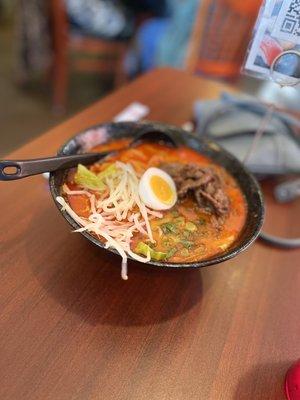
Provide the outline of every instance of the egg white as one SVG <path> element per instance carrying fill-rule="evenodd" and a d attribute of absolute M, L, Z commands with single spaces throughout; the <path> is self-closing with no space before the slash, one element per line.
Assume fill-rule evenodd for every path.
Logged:
<path fill-rule="evenodd" d="M 145 171 L 140 180 L 139 185 L 139 195 L 141 199 L 145 204 L 145 205 L 154 210 L 166 210 L 172 208 L 175 204 L 177 200 L 177 195 L 175 183 L 169 174 L 159 168 L 151 167 Z M 158 176 L 167 182 L 171 189 L 173 194 L 173 198 L 172 202 L 167 204 L 163 202 L 156 196 L 151 187 L 150 181 L 152 176 Z"/>

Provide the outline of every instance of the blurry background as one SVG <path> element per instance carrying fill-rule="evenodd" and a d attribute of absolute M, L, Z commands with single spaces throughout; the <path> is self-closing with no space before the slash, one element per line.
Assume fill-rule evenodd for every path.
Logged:
<path fill-rule="evenodd" d="M 68 0 L 0 0 L 0 122 L 1 126 L 0 145 L 0 156 L 5 154 L 111 91 L 152 68 L 167 65 L 184 69 L 193 73 L 228 82 L 249 93 L 268 101 L 280 102 L 279 89 L 276 85 L 240 75 L 240 70 L 262 0 Z"/>

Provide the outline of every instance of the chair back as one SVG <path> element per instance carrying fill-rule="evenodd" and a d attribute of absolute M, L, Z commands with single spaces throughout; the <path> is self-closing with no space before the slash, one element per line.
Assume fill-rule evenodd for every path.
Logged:
<path fill-rule="evenodd" d="M 66 47 L 68 39 L 69 26 L 66 9 L 63 0 L 50 0 L 51 21 L 51 25 L 53 34 L 54 48 L 57 51 Z"/>
<path fill-rule="evenodd" d="M 250 39 L 252 31 L 262 0 L 201 0 L 196 18 L 193 32 L 190 40 L 186 62 L 186 69 L 192 72 L 197 72 L 216 77 L 225 78 L 234 78 L 238 76 L 245 53 L 247 47 Z"/>

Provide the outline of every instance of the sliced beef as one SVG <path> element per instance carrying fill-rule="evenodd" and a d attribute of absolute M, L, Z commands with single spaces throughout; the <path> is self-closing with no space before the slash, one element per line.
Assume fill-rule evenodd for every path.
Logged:
<path fill-rule="evenodd" d="M 229 210 L 229 200 L 224 190 L 220 177 L 216 174 L 214 170 L 208 167 L 202 167 L 195 164 L 166 163 L 160 165 L 160 168 L 167 172 L 173 179 L 176 185 L 178 197 L 182 199 L 190 193 L 194 195 L 199 206 L 202 209 L 206 212 L 214 213 L 218 216 L 226 215 Z"/>

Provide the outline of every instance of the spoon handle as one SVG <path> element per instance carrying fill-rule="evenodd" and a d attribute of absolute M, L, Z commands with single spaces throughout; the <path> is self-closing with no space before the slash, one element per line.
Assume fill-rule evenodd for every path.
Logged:
<path fill-rule="evenodd" d="M 91 164 L 106 156 L 112 152 L 104 152 L 102 153 L 91 153 L 63 156 L 59 156 L 27 160 L 6 160 L 0 161 L 0 181 L 6 181 L 20 179 L 29 176 L 40 174 L 46 172 L 48 172 L 76 167 L 80 163 L 86 165 Z"/>

